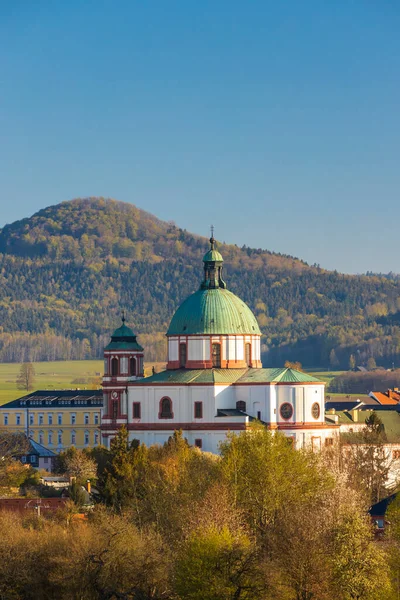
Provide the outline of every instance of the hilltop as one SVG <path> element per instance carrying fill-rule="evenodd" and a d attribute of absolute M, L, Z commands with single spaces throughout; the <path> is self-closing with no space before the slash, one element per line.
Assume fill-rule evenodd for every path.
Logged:
<path fill-rule="evenodd" d="M 105 340 L 117 325 L 122 307 L 146 348 L 148 360 L 163 360 L 165 356 L 165 331 L 175 309 L 183 299 L 197 288 L 202 276 L 202 257 L 207 247 L 207 239 L 181 229 L 171 222 L 165 222 L 130 204 L 103 198 L 75 199 L 43 209 L 31 217 L 5 226 L 0 232 L 0 359 L 4 361 L 39 360 L 99 357 Z M 218 243 L 225 260 L 225 278 L 230 289 L 244 299 L 256 314 L 263 333 L 264 363 L 279 365 L 286 359 L 301 360 L 305 365 L 347 367 L 350 355 L 354 354 L 360 365 L 374 354 L 378 364 L 388 365 L 400 359 L 399 279 L 375 276 L 352 276 L 324 270 L 293 257 L 265 250 Z"/>

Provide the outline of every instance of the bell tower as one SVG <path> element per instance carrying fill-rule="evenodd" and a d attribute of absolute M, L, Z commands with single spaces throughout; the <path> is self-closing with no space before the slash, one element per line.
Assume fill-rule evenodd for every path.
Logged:
<path fill-rule="evenodd" d="M 139 345 L 132 329 L 125 324 L 125 312 L 122 316 L 122 325 L 112 334 L 110 343 L 104 349 L 103 401 L 102 422 L 102 429 L 107 431 L 116 430 L 123 424 L 127 424 L 128 414 L 128 387 L 130 383 L 144 376 L 144 368 L 143 364 L 144 355 L 143 348 Z M 103 433 L 103 437 L 110 435 Z"/>

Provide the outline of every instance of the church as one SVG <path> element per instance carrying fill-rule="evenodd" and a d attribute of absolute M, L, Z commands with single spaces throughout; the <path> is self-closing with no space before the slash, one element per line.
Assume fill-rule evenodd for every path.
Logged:
<path fill-rule="evenodd" d="M 316 450 L 333 443 L 339 428 L 338 424 L 325 424 L 324 397 L 325 383 L 306 373 L 290 368 L 262 368 L 260 348 L 261 332 L 254 314 L 242 300 L 227 289 L 223 276 L 223 258 L 216 248 L 212 235 L 209 249 L 203 257 L 203 277 L 200 287 L 179 306 L 172 318 L 167 332 L 168 354 L 166 371 L 143 377 L 144 350 L 137 342 L 134 332 L 124 323 L 114 332 L 104 352 L 103 407 L 101 426 L 103 444 L 107 446 L 121 425 L 127 426 L 130 440 L 136 439 L 147 445 L 164 444 L 176 429 L 181 429 L 189 443 L 209 452 L 218 453 L 219 444 L 230 431 L 237 432 L 246 430 L 252 421 L 257 420 L 272 430 L 283 431 L 297 448 L 309 446 Z"/>

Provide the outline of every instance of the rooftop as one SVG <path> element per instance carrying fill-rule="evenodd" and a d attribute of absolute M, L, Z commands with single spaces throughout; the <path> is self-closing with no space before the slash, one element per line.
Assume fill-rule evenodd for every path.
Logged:
<path fill-rule="evenodd" d="M 63 407 L 71 407 L 92 406 L 101 407 L 103 403 L 103 394 L 101 389 L 97 390 L 39 390 L 26 395 L 18 399 L 9 402 L 1 406 L 0 409 L 5 410 L 12 408 L 24 408 Z"/>
<path fill-rule="evenodd" d="M 184 385 L 197 384 L 240 384 L 263 383 L 323 383 L 322 381 L 313 376 L 306 373 L 289 368 L 244 369 L 188 369 L 168 370 L 157 373 L 146 378 L 135 381 L 132 385 L 146 385 L 172 383 Z"/>

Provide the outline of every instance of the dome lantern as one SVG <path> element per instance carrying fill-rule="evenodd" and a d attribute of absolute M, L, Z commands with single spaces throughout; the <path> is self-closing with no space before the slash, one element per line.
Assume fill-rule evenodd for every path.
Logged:
<path fill-rule="evenodd" d="M 226 285 L 222 278 L 223 260 L 222 256 L 215 248 L 215 240 L 213 234 L 213 226 L 211 227 L 210 250 L 203 256 L 204 270 L 204 279 L 201 285 L 201 289 L 214 289 L 219 288 L 226 289 Z"/>

